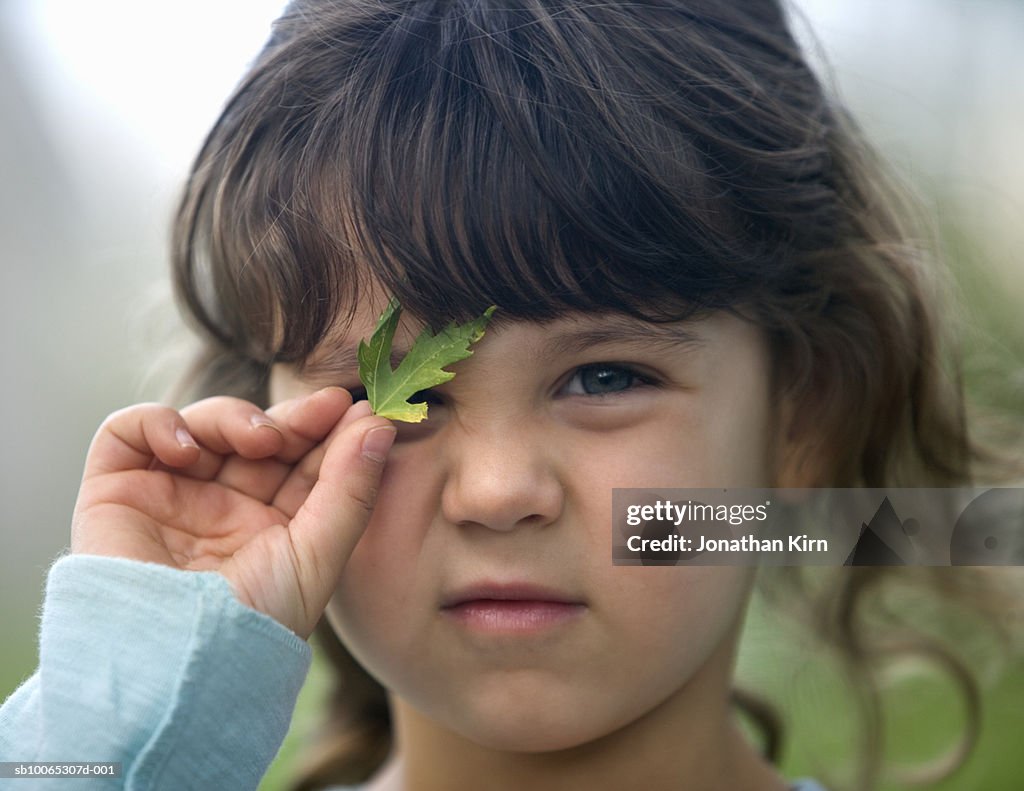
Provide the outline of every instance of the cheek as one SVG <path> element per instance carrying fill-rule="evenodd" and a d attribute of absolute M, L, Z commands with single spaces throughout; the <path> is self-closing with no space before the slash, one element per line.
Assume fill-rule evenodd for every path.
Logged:
<path fill-rule="evenodd" d="M 600 437 L 577 443 L 581 451 L 573 461 L 574 483 L 585 483 L 587 487 L 583 507 L 593 509 L 594 492 L 609 492 L 614 488 L 756 488 L 770 485 L 772 479 L 769 411 L 765 405 L 740 398 L 735 407 L 724 410 L 708 406 L 706 399 L 682 402 L 653 416 L 651 420 L 616 436 L 614 444 Z"/>
<path fill-rule="evenodd" d="M 588 654 L 590 683 L 573 705 L 585 700 L 580 722 L 592 721 L 601 731 L 625 725 L 659 708 L 666 711 L 696 707 L 713 707 L 729 687 L 734 646 L 730 638 L 737 633 L 754 575 L 752 569 L 727 567 L 653 568 L 618 567 L 606 578 L 608 594 L 595 603 L 595 617 L 601 618 L 611 644 Z M 610 678 L 622 679 L 614 688 L 607 685 Z"/>
<path fill-rule="evenodd" d="M 412 645 L 417 638 L 408 624 L 419 622 L 414 613 L 431 609 L 435 604 L 432 581 L 425 575 L 430 566 L 422 560 L 437 549 L 428 549 L 428 544 L 436 544 L 440 537 L 430 526 L 437 509 L 438 492 L 427 471 L 408 453 L 400 449 L 390 456 L 371 521 L 348 561 L 340 583 L 327 608 L 328 619 L 356 657 L 374 668 L 389 654 L 403 654 L 405 645 Z"/>
<path fill-rule="evenodd" d="M 609 601 L 604 605 L 615 613 L 631 639 L 651 650 L 651 655 L 665 657 L 666 670 L 676 666 L 702 662 L 719 642 L 742 610 L 753 574 L 753 568 L 721 567 L 613 567 L 620 580 L 617 585 L 613 580 L 609 587 L 623 591 L 619 602 Z"/>
<path fill-rule="evenodd" d="M 739 567 L 634 567 L 612 566 L 606 572 L 595 603 L 595 614 L 605 613 L 621 639 L 621 651 L 639 653 L 638 661 L 650 663 L 653 674 L 656 665 L 669 674 L 689 675 L 721 641 L 742 611 L 753 579 L 754 569 Z"/>
<path fill-rule="evenodd" d="M 419 555 L 423 544 L 429 536 L 429 527 L 437 510 L 441 485 L 435 480 L 436 472 L 414 447 L 396 446 L 389 456 L 381 482 L 373 515 L 366 531 L 358 543 L 349 564 L 354 569 L 378 569 L 407 562 Z"/>

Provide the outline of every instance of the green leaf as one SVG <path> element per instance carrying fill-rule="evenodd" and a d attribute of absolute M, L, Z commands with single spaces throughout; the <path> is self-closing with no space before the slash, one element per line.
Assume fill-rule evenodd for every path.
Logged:
<path fill-rule="evenodd" d="M 423 403 L 409 403 L 408 399 L 418 392 L 451 380 L 456 375 L 443 367 L 468 357 L 473 353 L 468 347 L 483 337 L 485 327 L 496 307 L 491 305 L 481 316 L 463 325 L 450 324 L 435 335 L 425 328 L 396 369 L 392 371 L 390 360 L 393 339 L 402 309 L 397 299 L 392 298 L 380 318 L 369 341 L 362 340 L 358 347 L 359 376 L 365 388 L 373 413 L 387 418 L 409 422 L 419 422 L 427 417 L 427 405 Z"/>

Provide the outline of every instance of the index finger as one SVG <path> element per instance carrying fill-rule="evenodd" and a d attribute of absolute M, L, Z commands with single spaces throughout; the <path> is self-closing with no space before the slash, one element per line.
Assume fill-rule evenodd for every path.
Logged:
<path fill-rule="evenodd" d="M 194 462 L 199 456 L 199 446 L 190 433 L 182 416 L 174 409 L 156 403 L 137 404 L 117 411 L 106 418 L 93 438 L 87 455 L 84 478 L 115 472 L 148 468 L 155 458 L 170 467 L 182 467 Z"/>
<path fill-rule="evenodd" d="M 281 432 L 281 446 L 272 457 L 255 460 L 234 456 L 228 457 L 215 471 L 217 482 L 269 503 L 284 483 L 291 477 L 296 466 L 307 465 L 310 457 L 351 411 L 351 395 L 341 388 L 331 387 L 300 398 L 280 403 L 265 411 Z"/>
<path fill-rule="evenodd" d="M 353 403 L 350 393 L 343 388 L 331 386 L 317 391 L 306 396 L 278 403 L 265 411 L 282 429 L 284 443 L 275 458 L 287 464 L 294 464 L 303 458 L 317 445 L 324 441 Z"/>

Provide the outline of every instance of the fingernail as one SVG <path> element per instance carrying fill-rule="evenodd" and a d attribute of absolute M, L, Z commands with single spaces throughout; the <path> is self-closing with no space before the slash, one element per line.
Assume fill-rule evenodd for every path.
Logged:
<path fill-rule="evenodd" d="M 175 432 L 176 439 L 181 447 L 186 448 L 199 448 L 199 446 L 188 430 L 182 427 L 178 427 Z"/>
<path fill-rule="evenodd" d="M 281 430 L 267 415 L 260 413 L 254 413 L 249 420 L 253 428 L 268 428 L 272 429 L 280 434 L 284 434 Z"/>
<path fill-rule="evenodd" d="M 373 461 L 380 463 L 384 461 L 387 453 L 393 444 L 397 433 L 396 429 L 391 426 L 372 428 L 364 437 L 362 444 L 362 452 L 363 456 Z"/>

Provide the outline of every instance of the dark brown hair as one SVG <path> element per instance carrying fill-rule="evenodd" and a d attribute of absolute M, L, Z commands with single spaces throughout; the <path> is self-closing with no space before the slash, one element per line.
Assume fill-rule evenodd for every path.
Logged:
<path fill-rule="evenodd" d="M 504 320 L 552 318 L 568 311 L 615 311 L 660 323 L 714 310 L 734 310 L 765 328 L 773 342 L 777 393 L 799 406 L 792 430 L 802 437 L 819 486 L 941 486 L 968 482 L 981 453 L 969 442 L 959 374 L 939 331 L 943 279 L 926 245 L 906 228 L 907 209 L 854 124 L 810 70 L 777 0 L 693 0 L 591 3 L 553 0 L 295 0 L 277 22 L 269 42 L 229 101 L 196 159 L 174 228 L 173 253 L 177 295 L 207 343 L 194 394 L 233 393 L 266 404 L 269 367 L 278 361 L 301 363 L 353 307 L 371 275 L 428 326 L 470 318 L 496 303 Z M 364 779 L 388 753 L 389 727 L 384 692 L 358 667 L 327 627 L 318 635 L 340 677 L 323 751 L 298 788 Z M 822 599 L 831 603 L 836 640 L 858 664 L 868 651 L 852 623 L 859 594 L 883 573 L 844 568 Z M 744 706 L 777 737 L 770 713 L 739 692 Z M 878 773 L 870 768 L 861 784 L 867 789 Z"/>

